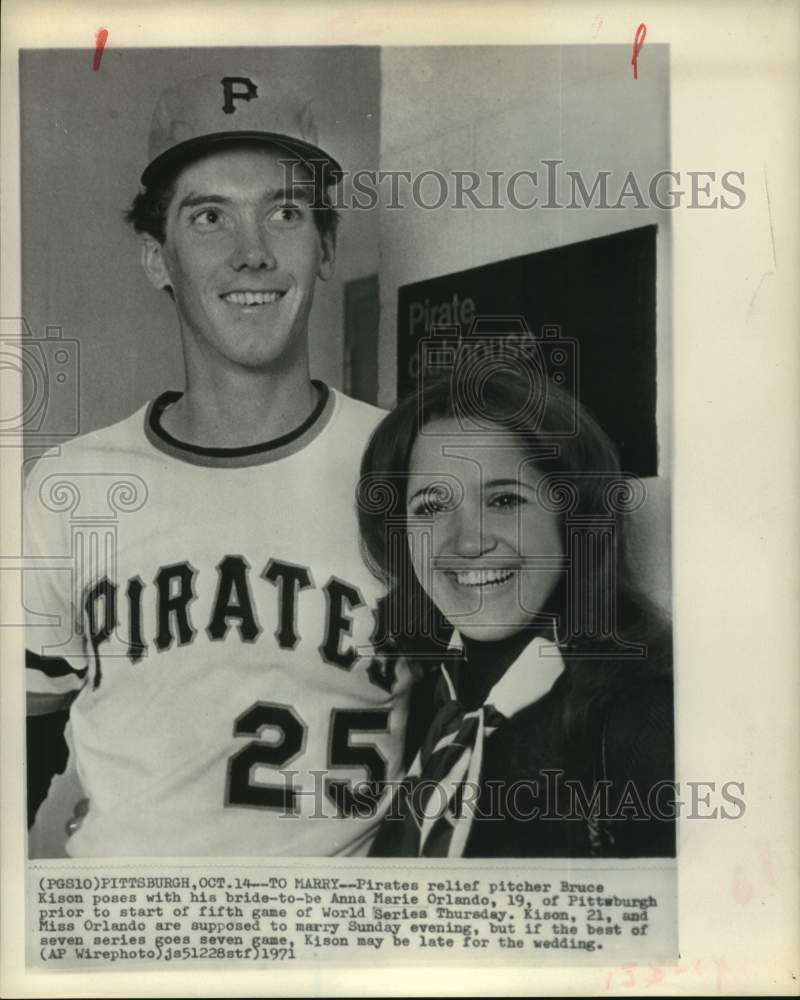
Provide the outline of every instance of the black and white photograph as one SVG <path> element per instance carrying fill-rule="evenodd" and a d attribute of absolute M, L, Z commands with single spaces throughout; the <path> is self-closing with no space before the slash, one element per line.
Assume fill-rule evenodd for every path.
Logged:
<path fill-rule="evenodd" d="M 669 475 L 656 417 L 669 420 L 669 377 L 658 378 L 658 334 L 669 359 L 669 329 L 657 330 L 658 242 L 668 240 L 669 218 L 658 183 L 667 172 L 667 52 L 654 46 L 634 110 L 650 123 L 647 136 L 630 115 L 617 171 L 598 172 L 599 149 L 583 164 L 579 136 L 610 100 L 601 93 L 620 49 L 458 47 L 419 49 L 112 50 L 103 55 L 101 88 L 87 92 L 86 51 L 22 53 L 23 159 L 34 164 L 25 201 L 25 317 L 37 329 L 40 310 L 73 309 L 40 347 L 44 365 L 66 353 L 82 361 L 80 375 L 62 364 L 81 432 L 40 457 L 28 480 L 29 555 L 41 560 L 26 591 L 32 741 L 28 769 L 33 855 L 52 856 L 55 834 L 69 857 L 356 855 L 533 857 L 674 856 L 674 817 L 666 785 L 674 780 L 669 607 Z M 97 274 L 111 311 L 88 318 L 82 252 L 55 272 L 41 253 L 36 224 L 88 249 L 114 233 L 106 274 Z M 403 777 L 416 756 L 422 786 L 406 805 L 461 846 L 394 843 L 404 821 L 386 812 L 406 812 Z M 464 75 L 497 64 L 517 83 L 519 107 L 476 109 Z M 50 819 L 37 800 L 65 757 L 79 781 L 70 816 Z M 45 196 L 77 154 L 84 176 L 106 175 L 54 209 Z M 446 779 L 454 766 L 476 801 L 459 809 L 428 775 Z M 446 738 L 486 761 L 430 762 L 426 750 Z M 154 110 L 148 132 L 129 121 L 133 87 Z M 116 170 L 83 135 L 99 125 L 120 160 Z M 657 195 L 644 218 L 622 186 Z M 498 696 L 508 706 L 497 732 L 488 733 Z M 127 204 L 121 180 L 144 164 Z M 468 118 L 457 121 L 452 92 L 461 92 Z M 434 248 L 426 237 L 433 227 L 452 236 Z M 53 144 L 52 115 L 63 121 L 63 143 Z M 46 409 L 31 444 L 58 416 Z M 497 203 L 479 187 L 491 175 Z M 482 730 L 479 747 L 459 727 Z M 539 87 L 536 114 L 524 101 Z M 232 209 L 254 203 L 248 220 Z M 57 732 L 69 712 L 68 741 Z"/>
<path fill-rule="evenodd" d="M 716 370 L 705 388 L 686 354 L 721 331 L 685 327 L 687 279 L 681 248 L 706 226 L 723 255 L 751 234 L 750 254 L 778 258 L 767 169 L 754 173 L 752 156 L 685 155 L 674 109 L 686 106 L 686 76 L 672 37 L 643 12 L 620 41 L 597 10 L 580 39 L 532 30 L 512 39 L 389 37 L 330 22 L 330 38 L 311 31 L 224 37 L 168 34 L 116 35 L 112 7 L 79 44 L 30 39 L 15 48 L 18 210 L 18 286 L 17 307 L 3 290 L 3 391 L 4 464 L 14 463 L 18 531 L 1 564 L 18 589 L 1 622 L 20 662 L 16 800 L 21 962 L 28 974 L 118 982 L 137 973 L 187 974 L 264 973 L 264 994 L 329 995 L 301 977 L 314 967 L 366 969 L 376 993 L 397 989 L 380 972 L 460 969 L 466 979 L 501 964 L 517 992 L 540 993 L 524 970 L 580 971 L 583 992 L 670 990 L 736 992 L 742 983 L 730 945 L 685 954 L 712 887 L 695 880 L 700 836 L 740 845 L 719 889 L 730 908 L 757 912 L 759 894 L 774 894 L 788 934 L 799 918 L 776 899 L 789 838 L 770 839 L 750 824 L 766 787 L 748 779 L 758 735 L 741 720 L 742 755 L 732 751 L 737 724 L 723 704 L 748 704 L 745 663 L 728 664 L 718 638 L 749 613 L 714 593 L 706 610 L 684 597 L 727 586 L 721 566 L 686 559 L 693 524 L 714 523 L 732 511 L 720 483 L 696 468 L 715 433 Z M 742 324 L 757 324 L 776 269 L 754 273 Z M 736 430 L 729 420 L 720 431 L 734 454 Z M 715 746 L 714 712 L 730 723 Z"/>

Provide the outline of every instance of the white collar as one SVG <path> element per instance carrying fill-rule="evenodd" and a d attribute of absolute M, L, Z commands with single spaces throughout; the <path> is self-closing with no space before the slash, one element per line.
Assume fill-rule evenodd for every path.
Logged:
<path fill-rule="evenodd" d="M 524 649 L 489 692 L 485 700 L 508 718 L 537 701 L 549 692 L 564 669 L 564 663 L 558 645 L 538 635 Z M 463 648 L 463 640 L 455 630 L 449 644 L 449 649 Z M 443 666 L 442 670 L 452 698 L 457 696 L 451 679 Z"/>

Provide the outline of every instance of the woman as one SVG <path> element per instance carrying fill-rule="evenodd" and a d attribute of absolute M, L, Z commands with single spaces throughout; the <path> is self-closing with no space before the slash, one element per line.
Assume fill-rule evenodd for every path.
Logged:
<path fill-rule="evenodd" d="M 377 428 L 364 455 L 359 496 L 360 527 L 367 557 L 389 585 L 385 638 L 414 665 L 422 678 L 412 721 L 425 732 L 407 780 L 397 792 L 371 851 L 374 855 L 479 856 L 674 856 L 672 681 L 669 627 L 632 585 L 627 573 L 621 512 L 644 501 L 642 482 L 621 475 L 614 447 L 592 417 L 556 386 L 505 371 L 485 376 L 478 392 L 456 376 L 425 384 L 424 392 L 401 403 Z"/>

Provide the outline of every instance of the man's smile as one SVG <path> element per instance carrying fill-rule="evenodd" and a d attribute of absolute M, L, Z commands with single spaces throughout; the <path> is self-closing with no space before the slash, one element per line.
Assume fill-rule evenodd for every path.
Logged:
<path fill-rule="evenodd" d="M 286 294 L 285 290 L 236 290 L 224 293 L 220 297 L 226 302 L 234 305 L 247 307 L 252 306 L 259 306 L 271 304 L 279 300 Z"/>

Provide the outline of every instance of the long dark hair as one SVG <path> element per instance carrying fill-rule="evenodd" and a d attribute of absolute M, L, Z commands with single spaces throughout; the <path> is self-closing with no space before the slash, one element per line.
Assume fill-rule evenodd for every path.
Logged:
<path fill-rule="evenodd" d="M 506 368 L 485 375 L 477 387 L 454 373 L 425 382 L 420 392 L 403 400 L 376 428 L 363 456 L 358 494 L 358 513 L 363 552 L 373 572 L 385 581 L 388 591 L 383 617 L 384 634 L 408 660 L 423 669 L 440 660 L 452 629 L 419 584 L 411 565 L 406 532 L 406 485 L 412 448 L 417 437 L 433 419 L 452 418 L 496 435 L 499 429 L 515 434 L 544 474 L 539 487 L 539 502 L 560 515 L 564 536 L 576 540 L 576 524 L 589 530 L 590 559 L 584 559 L 564 541 L 571 572 L 565 570 L 538 617 L 552 619 L 570 676 L 570 690 L 563 721 L 568 740 L 585 734 L 588 714 L 610 700 L 623 687 L 670 670 L 669 624 L 634 584 L 628 566 L 624 513 L 644 503 L 645 491 L 640 479 L 622 474 L 616 448 L 594 418 L 571 395 L 546 379 L 536 380 Z"/>

